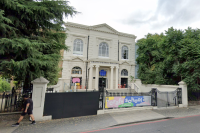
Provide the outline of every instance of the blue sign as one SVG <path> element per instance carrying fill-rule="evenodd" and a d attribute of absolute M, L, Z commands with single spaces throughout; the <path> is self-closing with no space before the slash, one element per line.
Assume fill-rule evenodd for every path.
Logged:
<path fill-rule="evenodd" d="M 100 76 L 106 76 L 106 71 L 105 70 L 101 70 L 99 73 Z"/>

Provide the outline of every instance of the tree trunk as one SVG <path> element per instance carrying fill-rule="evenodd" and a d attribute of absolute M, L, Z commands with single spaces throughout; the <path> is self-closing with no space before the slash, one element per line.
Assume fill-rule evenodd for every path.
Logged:
<path fill-rule="evenodd" d="M 23 92 L 27 92 L 27 91 L 31 90 L 31 76 L 30 78 L 29 74 L 27 74 L 24 82 L 23 88 Z"/>

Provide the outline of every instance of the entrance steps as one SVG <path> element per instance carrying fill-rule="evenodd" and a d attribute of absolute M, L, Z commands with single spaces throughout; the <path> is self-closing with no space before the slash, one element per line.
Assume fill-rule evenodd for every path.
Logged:
<path fill-rule="evenodd" d="M 115 113 L 120 112 L 132 111 L 141 110 L 152 110 L 153 108 L 153 106 L 146 106 L 144 107 L 133 107 L 129 108 L 131 107 L 127 108 L 122 108 L 110 109 L 98 110 L 97 113 L 98 114 Z"/>

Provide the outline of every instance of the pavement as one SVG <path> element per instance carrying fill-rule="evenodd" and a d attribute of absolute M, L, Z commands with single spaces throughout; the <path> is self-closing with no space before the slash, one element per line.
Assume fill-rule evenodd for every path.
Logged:
<path fill-rule="evenodd" d="M 170 108 L 152 109 L 138 110 L 133 110 L 121 112 L 108 113 L 99 115 L 86 116 L 69 118 L 50 120 L 52 121 L 47 121 L 39 122 L 38 121 L 36 125 L 30 125 L 30 121 L 28 121 L 28 118 L 22 121 L 19 127 L 11 127 L 12 124 L 15 123 L 19 115 L 15 115 L 15 117 L 9 116 L 12 118 L 8 119 L 7 120 L 7 115 L 6 118 L 1 118 L 1 114 L 0 117 L 0 133 L 23 133 L 27 132 L 32 133 L 38 132 L 36 133 L 46 133 L 44 132 L 53 133 L 75 133 L 92 130 L 99 129 L 116 126 L 127 124 L 136 123 L 147 121 L 166 119 L 173 117 L 181 117 L 195 115 L 200 115 L 200 106 L 190 106 L 187 108 Z"/>
<path fill-rule="evenodd" d="M 200 116 L 200 115 L 193 115 L 193 116 L 168 119 L 153 121 L 138 123 L 124 125 L 112 127 L 101 129 L 94 130 L 90 131 L 82 132 L 80 133 L 198 133 L 200 129 L 199 124 L 200 126 L 200 120 L 199 122 Z"/>

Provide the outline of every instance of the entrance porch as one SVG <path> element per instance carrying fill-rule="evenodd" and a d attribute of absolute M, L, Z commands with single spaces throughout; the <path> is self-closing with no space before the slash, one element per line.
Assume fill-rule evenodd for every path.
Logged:
<path fill-rule="evenodd" d="M 106 88 L 107 89 L 118 89 L 119 81 L 119 66 L 117 63 L 116 65 L 112 64 L 108 65 L 104 64 L 92 64 L 91 66 L 90 64 L 89 75 L 89 84 L 88 89 L 91 90 L 95 90 L 93 89 L 98 90 L 100 85 L 101 86 L 102 86 Z M 102 70 L 106 71 L 106 75 L 102 76 L 98 73 Z"/>

